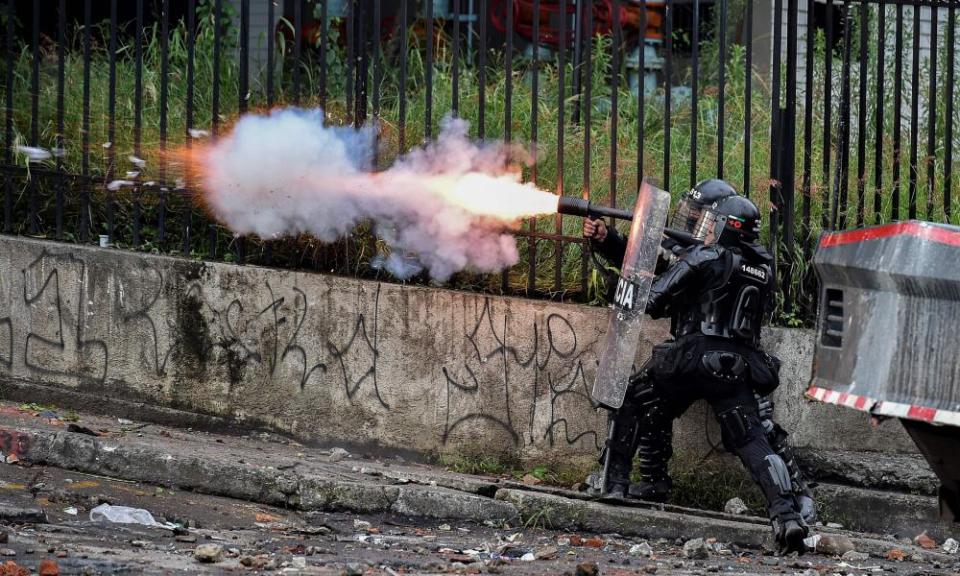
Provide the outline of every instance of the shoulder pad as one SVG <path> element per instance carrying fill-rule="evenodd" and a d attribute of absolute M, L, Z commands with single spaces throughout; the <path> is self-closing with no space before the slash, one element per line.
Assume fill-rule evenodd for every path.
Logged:
<path fill-rule="evenodd" d="M 681 253 L 678 257 L 693 267 L 713 261 L 718 260 L 722 257 L 725 251 L 722 247 L 713 245 L 707 246 L 698 245 L 693 246 Z"/>
<path fill-rule="evenodd" d="M 768 264 L 772 263 L 774 259 L 768 250 L 763 245 L 756 243 L 743 245 L 743 250 L 744 254 Z"/>

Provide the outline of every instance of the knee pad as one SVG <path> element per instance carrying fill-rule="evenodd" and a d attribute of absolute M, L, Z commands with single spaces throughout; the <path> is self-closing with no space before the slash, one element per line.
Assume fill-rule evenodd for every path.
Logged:
<path fill-rule="evenodd" d="M 792 496 L 793 492 L 789 469 L 781 457 L 775 454 L 772 454 L 765 457 L 766 466 L 772 482 L 781 496 Z"/>
<path fill-rule="evenodd" d="M 756 394 L 754 395 L 758 404 L 758 417 L 762 422 L 768 420 L 772 421 L 774 408 L 774 404 L 769 395 L 763 396 Z"/>

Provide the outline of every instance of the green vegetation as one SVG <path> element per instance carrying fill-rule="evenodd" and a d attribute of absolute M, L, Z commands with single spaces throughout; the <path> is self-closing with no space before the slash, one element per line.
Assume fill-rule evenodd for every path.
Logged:
<path fill-rule="evenodd" d="M 666 124 L 662 89 L 641 102 L 623 80 L 617 88 L 616 136 L 613 132 L 611 74 L 614 51 L 609 37 L 594 38 L 589 126 L 573 123 L 571 113 L 578 102 L 573 90 L 574 69 L 568 61 L 562 88 L 555 59 L 540 63 L 538 94 L 532 95 L 532 62 L 517 53 L 507 74 L 503 52 L 489 52 L 484 86 L 473 54 L 463 54 L 459 80 L 459 113 L 469 120 L 475 136 L 481 133 L 479 94 L 484 94 L 483 134 L 489 138 L 509 138 L 528 147 L 534 162 L 525 173 L 545 190 L 558 190 L 561 157 L 564 195 L 590 194 L 595 201 L 631 206 L 640 174 L 654 177 L 676 195 L 689 188 L 692 181 L 716 175 L 719 119 L 716 42 L 702 44 L 698 111 L 694 118 L 690 98 L 675 94 Z M 135 168 L 126 158 L 134 154 L 148 161 L 140 180 L 172 182 L 184 176 L 180 156 L 160 153 L 161 43 L 158 26 L 144 31 L 141 142 L 136 144 L 133 126 L 137 112 L 135 50 L 128 33 L 117 52 L 115 134 L 110 139 L 108 25 L 99 23 L 94 31 L 90 69 L 89 192 L 95 199 L 90 214 L 94 234 L 106 232 L 110 204 L 102 184 Z M 437 30 L 433 71 L 431 133 L 426 134 L 425 31 L 414 26 L 409 32 L 408 82 L 401 93 L 398 36 L 385 41 L 375 63 L 382 72 L 380 115 L 367 121 L 378 122 L 381 142 L 380 166 L 388 165 L 400 152 L 401 100 L 406 102 L 406 148 L 436 134 L 438 124 L 451 110 L 453 98 L 453 54 L 448 31 Z M 745 69 L 746 48 L 733 42 L 726 63 L 724 176 L 770 210 L 770 77 L 763 71 Z M 208 226 L 202 207 L 186 193 L 163 193 L 145 188 L 137 192 L 124 191 L 115 195 L 116 244 L 131 247 L 135 210 L 142 225 L 139 249 L 234 261 L 241 244 L 226 231 Z M 591 271 L 580 244 L 520 238 L 521 262 L 502 277 L 459 274 L 449 284 L 464 289 L 517 292 L 596 302 L 604 292 L 603 276 Z M 798 264 L 788 271 L 800 309 L 780 317 L 787 325 L 807 322 L 806 306 L 811 300 L 809 267 L 804 264 L 821 225 L 834 174 L 824 174 L 824 38 L 816 38 L 809 196 L 801 184 L 804 155 L 802 110 L 797 117 L 796 245 L 788 247 Z M 198 8 L 192 126 L 187 123 L 187 33 L 182 21 L 170 27 L 167 119 L 167 147 L 173 150 L 186 145 L 188 129 L 213 129 L 213 18 L 205 1 Z M 893 81 L 888 73 L 882 80 L 884 120 L 880 135 L 884 150 L 877 167 L 874 156 L 877 77 L 873 64 L 869 67 L 864 167 L 865 221 L 890 219 L 893 175 Z M 270 242 L 270 264 L 376 277 L 368 263 L 383 247 L 365 230 L 359 230 L 350 240 L 327 246 L 307 237 Z M 67 172 L 79 174 L 83 167 L 84 64 L 81 27 L 72 27 L 65 65 L 65 154 L 59 161 Z M 936 100 L 935 155 L 926 158 L 926 121 L 922 122 L 915 202 L 921 216 L 943 221 L 944 99 Z M 37 199 L 40 234 L 53 235 L 57 178 L 18 178 L 14 192 L 15 232 L 28 232 L 27 211 L 31 194 Z M 57 148 L 57 51 L 45 38 L 40 61 L 39 146 Z M 326 106 L 330 123 L 350 124 L 344 49 L 338 44 L 342 22 L 333 21 L 329 36 Z M 238 116 L 237 29 L 228 24 L 221 57 L 219 115 L 221 132 Z M 15 144 L 30 141 L 32 54 L 26 45 L 14 56 L 14 114 Z M 299 104 L 308 108 L 321 104 L 318 51 L 305 50 L 300 72 Z M 274 105 L 290 105 L 295 99 L 291 48 L 279 35 Z M 64 237 L 76 240 L 84 180 L 70 181 L 65 187 Z M 852 126 L 847 223 L 856 223 L 858 147 L 856 126 Z M 579 236 L 579 218 L 542 218 L 535 224 L 538 231 Z M 252 70 L 247 108 L 260 111 L 267 107 L 263 70 Z M 902 138 L 900 207 L 904 218 L 908 209 L 909 129 Z M 840 98 L 840 56 L 834 53 L 832 138 L 837 138 Z M 262 262 L 266 244 L 256 239 L 245 240 L 246 258 Z M 689 86 L 691 70 L 678 56 L 673 86 Z M 874 168 L 881 170 L 881 214 L 874 214 Z M 852 67 L 852 116 L 857 117 L 859 66 Z M 925 60 L 920 71 L 921 102 L 927 103 L 928 67 Z M 744 2 L 731 3 L 730 23 L 740 21 Z M 163 197 L 166 237 L 160 238 L 158 204 Z M 565 107 L 562 141 L 558 132 L 560 89 Z M 750 157 L 745 160 L 744 126 L 750 120 Z M 695 167 L 691 151 L 691 128 L 698 132 Z M 669 164 L 665 164 L 665 124 L 670 127 Z M 928 195 L 927 162 L 933 162 L 934 175 Z M 508 81 L 513 94 L 508 119 L 506 101 Z M 747 81 L 753 84 L 752 102 L 744 99 Z M 809 198 L 810 229 L 802 225 Z M 869 45 L 870 62 L 876 62 L 876 43 Z M 904 90 L 911 90 L 907 57 Z M 953 219 L 956 223 L 960 209 L 954 193 Z M 51 158 L 43 168 L 53 169 L 59 160 Z M 532 264 L 534 283 L 528 285 L 528 269 Z M 641 103 L 645 114 L 642 127 L 638 120 Z M 804 106 L 805 92 L 800 92 L 797 105 Z M 251 38 L 254 48 L 266 39 Z M 610 166 L 615 142 L 616 163 Z M 836 168 L 835 149 L 829 163 Z M 934 210 L 927 214 L 928 196 Z M 662 181 L 669 166 L 669 182 Z"/>

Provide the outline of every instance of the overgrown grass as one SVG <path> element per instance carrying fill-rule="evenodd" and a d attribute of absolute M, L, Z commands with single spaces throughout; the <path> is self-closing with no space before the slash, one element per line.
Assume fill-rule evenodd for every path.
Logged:
<path fill-rule="evenodd" d="M 613 50 L 609 37 L 594 38 L 589 126 L 572 122 L 574 68 L 567 62 L 562 86 L 556 60 L 541 62 L 537 95 L 532 94 L 532 62 L 515 53 L 512 70 L 505 72 L 503 52 L 490 51 L 484 85 L 472 53 L 459 62 L 459 114 L 471 122 L 472 133 L 490 138 L 509 138 L 527 145 L 535 162 L 525 170 L 542 188 L 576 196 L 587 194 L 598 202 L 632 206 L 640 176 L 653 176 L 676 196 L 697 180 L 718 175 L 719 124 L 716 43 L 703 44 L 696 118 L 689 99 L 675 95 L 666 123 L 662 89 L 641 101 L 622 81 L 615 89 L 617 108 L 611 111 Z M 122 44 L 116 62 L 115 133 L 110 137 L 109 67 L 105 24 L 94 29 L 90 75 L 89 173 L 94 177 L 93 233 L 106 232 L 110 203 L 100 183 L 119 177 L 134 167 L 125 159 L 134 153 L 148 162 L 139 179 L 174 183 L 184 168 L 161 152 L 161 40 L 156 26 L 146 30 L 143 53 L 142 98 L 136 99 L 134 46 Z M 409 30 L 408 81 L 401 87 L 398 35 L 385 42 L 376 63 L 382 72 L 378 117 L 367 118 L 380 128 L 380 166 L 387 166 L 400 152 L 401 101 L 405 102 L 405 148 L 435 135 L 440 120 L 452 112 L 454 63 L 449 32 L 437 30 L 433 71 L 431 133 L 426 133 L 426 83 L 423 30 Z M 769 211 L 771 92 L 766 72 L 745 70 L 745 47 L 733 43 L 727 56 L 723 145 L 723 176 Z M 115 197 L 116 243 L 130 246 L 134 211 L 139 210 L 142 249 L 232 260 L 238 256 L 239 243 L 223 230 L 208 228 L 201 208 L 186 194 L 172 192 L 164 196 L 166 236 L 159 238 L 160 192 L 145 189 Z M 521 261 L 502 278 L 463 273 L 452 279 L 452 286 L 471 289 L 533 293 L 590 302 L 605 290 L 600 275 L 588 271 L 587 257 L 579 244 L 520 238 Z M 820 229 L 836 175 L 824 172 L 824 39 L 816 40 L 808 190 L 801 175 L 805 162 L 803 111 L 798 111 L 797 140 L 796 245 L 780 247 L 798 263 L 790 270 L 798 303 L 811 301 L 807 256 Z M 213 130 L 213 22 L 208 10 L 200 10 L 194 61 L 193 120 L 188 123 L 187 34 L 182 21 L 170 33 L 166 144 L 169 149 L 186 145 L 190 128 Z M 277 67 L 275 105 L 318 106 L 325 92 L 329 123 L 350 124 L 344 49 L 337 43 L 340 23 L 332 23 L 326 87 L 321 86 L 316 51 L 306 50 L 301 66 L 299 100 L 293 92 L 293 62 L 281 41 Z M 270 249 L 270 263 L 375 277 L 368 260 L 384 248 L 363 229 L 348 241 L 329 247 L 305 238 L 263 243 L 251 238 L 246 244 L 247 257 L 261 262 Z M 25 46 L 16 54 L 14 72 L 14 143 L 58 148 L 57 63 L 55 46 L 45 41 L 41 54 L 37 141 L 31 135 L 32 52 Z M 886 112 L 879 136 L 884 150 L 877 165 L 872 151 L 878 135 L 873 121 L 866 121 L 863 189 L 865 222 L 890 220 L 893 155 L 892 79 L 883 78 L 881 99 L 876 98 L 877 79 L 872 66 L 867 71 L 871 93 L 865 114 L 874 119 L 878 100 Z M 72 35 L 65 63 L 63 170 L 83 172 L 84 63 L 80 28 Z M 921 123 L 919 160 L 913 202 L 928 219 L 943 220 L 944 101 L 938 97 L 935 155 L 926 157 L 926 122 Z M 57 182 L 41 178 L 17 179 L 13 209 L 18 232 L 28 231 L 26 214 L 31 194 L 38 200 L 40 232 L 52 233 Z M 236 29 L 227 29 L 220 72 L 219 129 L 225 131 L 238 116 L 238 68 L 235 57 Z M 857 223 L 859 142 L 852 124 L 847 223 Z M 522 227 L 576 237 L 581 223 L 578 218 L 543 218 Z M 910 174 L 909 132 L 904 131 L 901 159 L 901 216 L 908 214 Z M 78 185 L 65 191 L 65 226 L 69 240 L 81 216 Z M 839 54 L 834 55 L 831 138 L 836 138 L 842 76 Z M 247 108 L 262 111 L 267 103 L 262 70 L 252 76 Z M 678 56 L 673 86 L 688 86 L 692 72 Z M 880 214 L 873 209 L 873 173 L 878 166 L 881 174 Z M 859 68 L 852 69 L 853 116 L 857 114 Z M 143 121 L 139 144 L 133 129 L 138 103 Z M 926 161 L 935 166 L 929 203 Z M 746 159 L 746 120 L 750 119 L 750 155 Z M 730 20 L 735 23 L 743 3 L 735 3 Z M 747 81 L 754 87 L 751 102 L 744 97 Z M 486 104 L 481 125 L 479 99 L 482 91 Z M 512 94 L 509 118 L 506 100 L 508 82 Z M 928 69 L 922 69 L 920 86 L 927 86 Z M 691 150 L 692 129 L 698 134 L 696 150 Z M 781 320 L 802 323 L 802 313 Z M 954 194 L 953 221 L 960 210 Z M 836 168 L 835 148 L 830 154 L 831 167 Z M 669 151 L 665 151 L 667 126 L 670 130 Z M 869 47 L 874 61 L 879 48 Z M 559 102 L 566 112 L 561 124 Z"/>

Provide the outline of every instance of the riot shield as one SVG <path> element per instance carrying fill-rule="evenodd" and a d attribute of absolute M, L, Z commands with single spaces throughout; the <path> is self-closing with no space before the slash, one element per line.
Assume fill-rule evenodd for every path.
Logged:
<path fill-rule="evenodd" d="M 601 351 L 592 392 L 593 400 L 608 409 L 617 409 L 622 405 L 633 367 L 641 335 L 641 327 L 664 228 L 670 205 L 670 194 L 644 180 L 638 195 L 624 259 L 613 302 L 603 347 Z"/>

